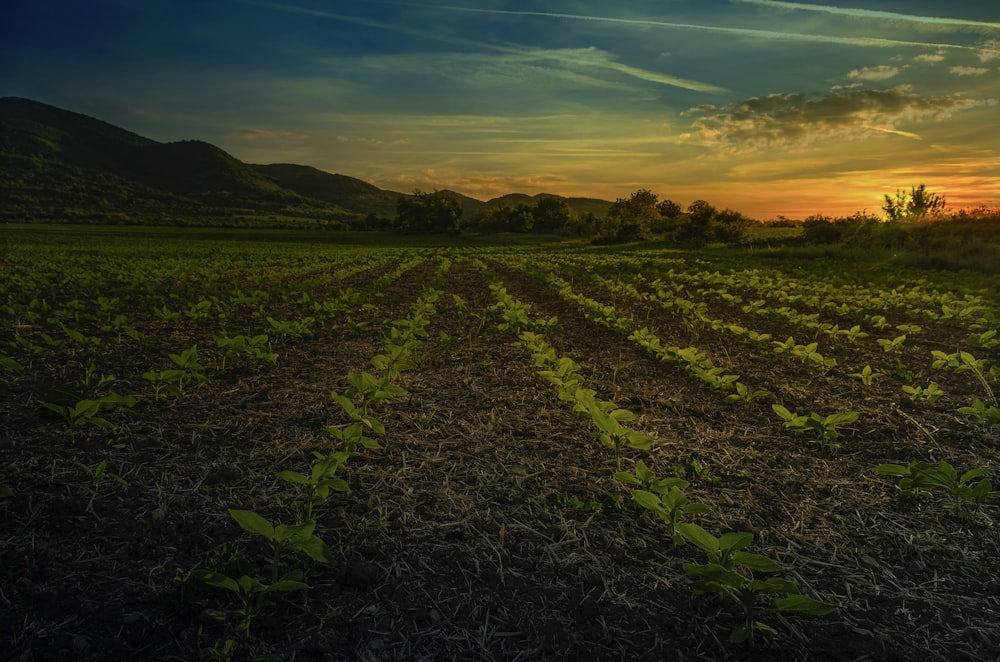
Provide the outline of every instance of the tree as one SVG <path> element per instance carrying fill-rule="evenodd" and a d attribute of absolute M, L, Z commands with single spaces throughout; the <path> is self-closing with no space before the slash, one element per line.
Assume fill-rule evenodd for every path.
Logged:
<path fill-rule="evenodd" d="M 940 215 L 944 212 L 946 204 L 944 197 L 927 190 L 923 183 L 913 187 L 908 195 L 905 191 L 897 190 L 895 198 L 888 195 L 884 195 L 885 203 L 882 208 L 885 212 L 889 222 L 926 220 Z"/>
<path fill-rule="evenodd" d="M 679 227 L 678 238 L 682 241 L 697 245 L 702 245 L 708 242 L 711 237 L 710 227 L 716 216 L 717 212 L 716 208 L 704 200 L 696 200 L 687 207 L 687 222 Z"/>
<path fill-rule="evenodd" d="M 571 220 L 573 213 L 567 201 L 556 198 L 544 197 L 537 200 L 532 211 L 534 232 L 556 232 L 565 229 Z"/>
<path fill-rule="evenodd" d="M 485 232 L 524 232 L 532 230 L 534 219 L 531 207 L 523 203 L 515 206 L 505 202 L 497 206 L 486 210 L 479 215 L 478 222 L 479 229 Z"/>
<path fill-rule="evenodd" d="M 747 229 L 752 225 L 753 221 L 741 213 L 737 211 L 729 209 L 725 209 L 716 213 L 712 230 L 716 241 L 727 243 L 735 243 L 743 240 L 746 236 Z"/>
<path fill-rule="evenodd" d="M 397 227 L 403 231 L 417 233 L 442 233 L 459 231 L 462 214 L 462 206 L 458 199 L 444 191 L 423 192 L 418 189 L 414 191 L 413 197 L 401 198 L 397 201 Z"/>
<path fill-rule="evenodd" d="M 658 209 L 658 196 L 654 193 L 647 189 L 641 189 L 632 193 L 628 199 L 619 198 L 609 209 L 601 229 L 600 239 L 606 243 L 633 241 L 648 238 L 651 233 L 651 226 L 660 216 Z"/>

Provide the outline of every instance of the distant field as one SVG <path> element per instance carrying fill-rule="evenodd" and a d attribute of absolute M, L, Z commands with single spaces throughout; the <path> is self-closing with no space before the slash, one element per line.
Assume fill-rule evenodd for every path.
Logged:
<path fill-rule="evenodd" d="M 1000 278 L 967 272 L 930 272 L 886 263 L 722 251 L 613 250 L 572 243 L 528 244 L 524 238 L 426 239 L 359 233 L 7 225 L 2 228 L 0 299 L 0 646 L 25 659 L 223 659 L 272 654 L 287 659 L 714 659 L 748 657 L 752 630 L 757 659 L 996 659 L 1000 626 L 1000 500 L 990 484 L 1000 463 L 1000 336 Z"/>

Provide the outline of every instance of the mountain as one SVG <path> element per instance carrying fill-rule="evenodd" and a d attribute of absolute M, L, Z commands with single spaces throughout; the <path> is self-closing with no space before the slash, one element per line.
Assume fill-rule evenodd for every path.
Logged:
<path fill-rule="evenodd" d="M 600 217 L 605 216 L 612 203 L 601 199 L 580 197 L 567 197 L 551 194 L 543 193 L 532 196 L 520 193 L 512 193 L 489 200 L 486 205 L 489 209 L 503 205 L 516 206 L 521 204 L 532 205 L 542 199 L 551 198 L 566 201 L 572 210 L 578 214 L 590 213 Z"/>
<path fill-rule="evenodd" d="M 252 168 L 273 182 L 302 196 L 332 203 L 350 211 L 362 214 L 372 213 L 385 216 L 394 216 L 398 199 L 406 194 L 381 189 L 362 180 L 340 174 L 331 174 L 309 166 L 290 164 L 252 165 Z"/>
<path fill-rule="evenodd" d="M 242 162 L 216 146 L 196 140 L 162 143 L 91 117 L 28 99 L 0 97 L 0 184 L 4 192 L 0 221 L 48 220 L 153 223 L 197 222 L 230 223 L 276 222 L 277 218 L 343 222 L 354 226 L 370 214 L 388 218 L 395 215 L 397 201 L 408 194 L 385 190 L 353 177 L 325 172 L 306 165 L 284 164 L 256 165 Z M 491 206 L 533 201 L 541 197 L 513 194 L 485 202 L 451 191 L 461 201 L 465 218 L 472 218 Z M 602 216 L 610 202 L 581 198 L 564 198 L 577 213 L 593 212 Z"/>

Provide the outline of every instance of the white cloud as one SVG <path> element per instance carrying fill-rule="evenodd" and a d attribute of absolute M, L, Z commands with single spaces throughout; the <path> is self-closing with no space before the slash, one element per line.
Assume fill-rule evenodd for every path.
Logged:
<path fill-rule="evenodd" d="M 894 77 L 900 73 L 901 68 L 887 65 L 878 65 L 880 66 L 869 67 L 853 70 L 847 76 L 852 79 L 874 81 L 886 80 Z"/>
<path fill-rule="evenodd" d="M 932 54 L 924 54 L 914 57 L 914 61 L 934 64 L 942 61 L 946 58 L 943 53 L 939 51 L 939 52 Z"/>
<path fill-rule="evenodd" d="M 989 72 L 989 69 L 982 67 L 954 66 L 949 69 L 950 73 L 960 76 L 978 76 L 983 75 Z"/>

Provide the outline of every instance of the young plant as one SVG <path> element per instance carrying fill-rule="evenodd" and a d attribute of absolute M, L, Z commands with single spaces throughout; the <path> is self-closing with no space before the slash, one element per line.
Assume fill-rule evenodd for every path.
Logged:
<path fill-rule="evenodd" d="M 756 646 L 755 633 L 760 632 L 775 634 L 775 629 L 758 620 L 760 597 L 770 597 L 767 609 L 774 612 L 794 612 L 815 615 L 826 615 L 838 609 L 837 605 L 816 600 L 802 594 L 794 582 L 776 577 L 753 579 L 745 570 L 767 573 L 781 572 L 782 566 L 767 556 L 741 551 L 753 542 L 753 533 L 727 533 L 717 538 L 696 524 L 680 523 L 675 528 L 683 539 L 706 552 L 709 562 L 702 565 L 683 563 L 684 572 L 693 581 L 695 592 L 716 594 L 730 598 L 739 605 L 742 613 L 742 623 L 731 633 L 729 640 L 734 643 L 744 643 L 752 651 Z M 786 597 L 773 597 L 782 594 Z"/>
<path fill-rule="evenodd" d="M 117 482 L 124 487 L 127 487 L 127 482 L 119 475 L 107 471 L 107 459 L 105 459 L 93 467 L 77 462 L 75 464 L 86 472 L 90 476 L 89 489 L 91 496 L 87 506 L 87 511 L 92 512 L 93 503 L 99 493 L 105 478 L 109 478 Z"/>
<path fill-rule="evenodd" d="M 335 477 L 335 473 L 349 459 L 350 453 L 345 451 L 326 455 L 318 452 L 313 452 L 314 460 L 308 475 L 288 470 L 279 473 L 279 477 L 287 482 L 300 486 L 304 494 L 303 500 L 296 503 L 296 508 L 301 514 L 299 523 L 313 519 L 313 512 L 315 507 L 325 504 L 331 491 L 342 492 L 350 491 L 348 484 L 343 479 Z"/>
<path fill-rule="evenodd" d="M 784 420 L 783 426 L 785 429 L 797 432 L 812 430 L 818 434 L 821 445 L 827 450 L 834 451 L 840 447 L 834 442 L 839 437 L 838 426 L 851 424 L 857 421 L 859 417 L 859 412 L 842 412 L 829 415 L 824 417 L 814 412 L 806 416 L 795 414 L 780 404 L 774 403 L 771 408 Z"/>
<path fill-rule="evenodd" d="M 884 351 L 888 353 L 901 353 L 908 335 L 903 334 L 892 339 L 883 339 L 881 338 L 877 339 L 877 343 L 882 346 Z"/>
<path fill-rule="evenodd" d="M 945 507 L 954 511 L 964 517 L 975 518 L 980 512 L 982 501 L 1000 496 L 1000 491 L 995 491 L 990 480 L 982 477 L 990 471 L 985 468 L 976 468 L 959 475 L 953 466 L 943 459 L 935 466 L 925 462 L 913 462 L 906 466 L 888 463 L 875 466 L 875 471 L 882 475 L 900 477 L 899 489 L 914 496 L 930 496 L 930 489 L 940 489 L 950 496 L 951 500 Z"/>
<path fill-rule="evenodd" d="M 975 416 L 981 425 L 1000 426 L 1000 407 L 993 405 L 987 405 L 979 398 L 975 398 L 972 405 L 958 408 L 956 412 Z"/>
<path fill-rule="evenodd" d="M 705 504 L 689 502 L 682 490 L 690 485 L 687 481 L 676 477 L 660 478 L 647 467 L 644 462 L 638 460 L 634 474 L 626 472 L 615 472 L 615 478 L 626 484 L 640 486 L 648 489 L 633 489 L 631 492 L 633 500 L 642 507 L 658 516 L 667 527 L 675 546 L 682 544 L 683 539 L 676 531 L 676 526 L 685 515 L 705 513 L 711 509 Z"/>
<path fill-rule="evenodd" d="M 614 402 L 597 400 L 593 390 L 585 388 L 573 388 L 574 411 L 587 417 L 597 429 L 596 436 L 603 445 L 613 449 L 616 471 L 621 471 L 621 452 L 624 447 L 640 450 L 648 450 L 653 444 L 652 440 L 638 431 L 626 428 L 620 424 L 634 420 L 637 416 L 629 410 L 614 407 Z"/>
<path fill-rule="evenodd" d="M 868 364 L 858 373 L 851 373 L 849 376 L 853 378 L 858 379 L 865 385 L 868 386 L 872 385 L 875 379 L 885 376 L 885 373 L 875 371 Z"/>
<path fill-rule="evenodd" d="M 178 354 L 169 354 L 168 356 L 177 368 L 160 371 L 148 371 L 142 375 L 143 379 L 151 383 L 154 387 L 155 398 L 159 398 L 160 391 L 164 389 L 177 397 L 183 396 L 184 386 L 193 381 L 203 382 L 208 379 L 204 374 L 204 367 L 200 363 L 196 344 Z"/>
<path fill-rule="evenodd" d="M 749 409 L 754 400 L 760 398 L 774 397 L 772 393 L 765 389 L 753 389 L 738 381 L 733 384 L 735 392 L 728 394 L 725 398 L 726 402 L 741 402 L 745 408 Z"/>
<path fill-rule="evenodd" d="M 273 552 L 271 564 L 272 584 L 278 580 L 282 552 L 287 551 L 300 552 L 321 563 L 332 563 L 333 559 L 327 546 L 314 532 L 316 524 L 315 520 L 307 520 L 299 524 L 291 525 L 281 524 L 273 525 L 254 511 L 234 509 L 229 509 L 230 516 L 246 531 L 260 535 L 271 543 Z"/>
<path fill-rule="evenodd" d="M 902 391 L 908 395 L 911 401 L 917 402 L 918 401 L 923 402 L 929 405 L 933 405 L 937 399 L 944 395 L 945 393 L 936 382 L 932 381 L 925 387 L 906 385 L 902 386 Z"/>
<path fill-rule="evenodd" d="M 89 424 L 106 429 L 113 429 L 115 425 L 100 415 L 103 411 L 114 410 L 120 408 L 131 408 L 137 403 L 136 399 L 130 396 L 124 396 L 112 393 L 96 399 L 84 399 L 72 404 L 62 405 L 52 402 L 42 402 L 43 406 L 62 417 L 69 426 L 69 431 L 71 435 L 75 429 Z"/>
<path fill-rule="evenodd" d="M 303 581 L 303 574 L 301 570 L 294 570 L 286 574 L 281 578 L 267 585 L 259 577 L 244 575 L 237 579 L 221 573 L 199 569 L 192 572 L 192 576 L 208 585 L 230 591 L 236 596 L 242 606 L 238 612 L 242 617 L 240 629 L 244 637 L 248 639 L 253 618 L 266 608 L 274 605 L 269 596 L 281 592 L 303 591 L 311 587 Z M 235 649 L 234 645 L 227 647 L 231 650 Z"/>

